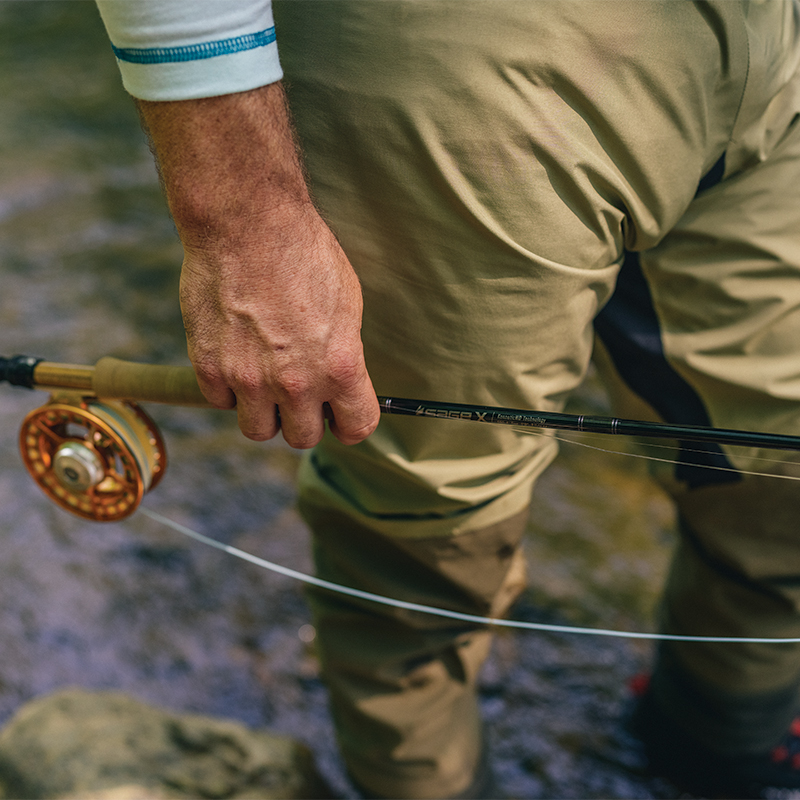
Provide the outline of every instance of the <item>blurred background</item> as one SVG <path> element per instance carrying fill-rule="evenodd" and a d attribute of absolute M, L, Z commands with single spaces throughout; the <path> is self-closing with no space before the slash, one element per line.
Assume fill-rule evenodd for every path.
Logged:
<path fill-rule="evenodd" d="M 42 393 L 2 385 L 0 402 L 0 724 L 27 700 L 62 687 L 113 688 L 171 709 L 218 715 L 293 735 L 310 745 L 327 780 L 345 797 L 355 797 L 338 760 L 301 585 L 185 538 L 139 514 L 121 523 L 91 523 L 69 515 L 47 500 L 23 469 L 16 442 L 23 416 L 46 401 Z M 104 354 L 151 363 L 187 363 L 177 293 L 182 250 L 158 189 L 158 179 L 131 100 L 125 93 L 96 8 L 90 0 L 2 0 L 0 15 L 0 355 L 35 355 L 51 361 L 91 364 Z M 643 777 L 641 756 L 619 720 L 630 700 L 626 681 L 649 664 L 651 645 L 619 639 L 501 631 L 480 686 L 497 775 L 510 796 L 522 798 L 635 798 L 676 796 L 670 787 Z M 672 541 L 673 517 L 670 503 L 650 481 L 642 460 L 564 443 L 562 454 L 538 487 L 529 533 L 530 588 L 512 614 L 515 618 L 650 631 Z M 280 441 L 256 444 L 240 437 L 231 413 L 148 406 L 165 437 L 170 461 L 165 478 L 143 504 L 202 533 L 297 570 L 311 571 L 307 533 L 294 509 L 297 454 Z M 592 377 L 573 403 L 589 413 L 605 413 L 605 396 Z"/>

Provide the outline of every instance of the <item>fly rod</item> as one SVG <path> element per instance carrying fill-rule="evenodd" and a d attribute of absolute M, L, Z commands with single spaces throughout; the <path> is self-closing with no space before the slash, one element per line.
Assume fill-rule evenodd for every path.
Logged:
<path fill-rule="evenodd" d="M 192 367 L 138 364 L 108 357 L 91 366 L 58 363 L 25 356 L 0 359 L 0 382 L 51 392 L 47 404 L 26 414 L 19 436 L 20 453 L 28 472 L 52 501 L 78 516 L 97 521 L 116 521 L 131 515 L 144 497 L 162 479 L 167 462 L 166 449 L 157 426 L 137 401 L 211 407 L 202 394 Z M 382 413 L 507 425 L 519 428 L 550 429 L 624 435 L 800 451 L 800 436 L 733 430 L 602 417 L 387 397 L 378 397 Z"/>
<path fill-rule="evenodd" d="M 504 408 L 489 406 L 378 396 L 381 412 L 387 414 L 468 421 L 521 427 L 632 436 L 796 451 L 800 451 L 800 436 L 635 420 L 598 416 Z M 53 391 L 66 390 L 104 399 L 165 403 L 174 405 L 209 406 L 198 386 L 192 367 L 139 364 L 108 357 L 100 359 L 95 366 L 61 364 L 23 356 L 8 358 L 0 358 L 0 380 L 16 385 Z"/>

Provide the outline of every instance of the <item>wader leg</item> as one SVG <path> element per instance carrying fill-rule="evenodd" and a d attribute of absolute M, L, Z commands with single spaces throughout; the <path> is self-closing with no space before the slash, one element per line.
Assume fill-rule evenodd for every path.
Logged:
<path fill-rule="evenodd" d="M 632 274 L 638 280 L 637 311 L 642 333 L 648 308 L 655 323 L 649 342 L 660 345 L 637 351 L 643 360 L 637 365 L 631 348 L 624 382 L 635 388 L 640 404 L 635 413 L 647 413 L 642 399 L 663 419 L 693 424 L 701 412 L 715 426 L 797 434 L 800 428 L 800 213 L 800 127 L 796 122 L 780 136 L 768 158 L 700 193 L 681 220 L 657 247 L 642 253 L 621 272 L 618 293 Z M 798 477 L 797 455 L 738 448 L 699 453 L 709 449 L 687 447 L 680 453 L 681 466 L 656 466 L 656 476 L 675 499 L 682 532 L 665 593 L 662 624 L 664 631 L 677 634 L 785 638 L 800 637 L 800 492 L 796 481 L 746 474 L 759 471 Z M 684 734 L 718 753 L 767 753 L 784 735 L 797 708 L 797 688 L 800 677 L 800 646 L 781 644 L 671 642 L 661 648 L 651 693 L 662 715 L 672 720 Z M 634 387 L 638 373 L 660 389 L 648 397 L 645 381 Z M 626 416 L 624 392 L 619 392 L 617 411 Z M 643 366 L 648 358 L 661 367 L 659 371 Z M 614 310 L 614 299 L 603 313 Z"/>
<path fill-rule="evenodd" d="M 314 588 L 309 593 L 318 633 L 317 641 L 341 749 L 353 780 L 373 797 L 428 798 L 471 796 L 466 789 L 485 793 L 487 787 L 474 786 L 476 774 L 487 769 L 475 687 L 478 671 L 489 651 L 491 632 L 471 624 L 361 601 Z M 472 533 L 428 539 L 390 539 L 335 513 L 306 507 L 303 511 L 314 532 L 314 553 L 319 577 L 383 595 L 477 615 L 502 616 L 524 586 L 524 560 L 519 546 L 527 520 L 527 510 L 505 521 Z"/>

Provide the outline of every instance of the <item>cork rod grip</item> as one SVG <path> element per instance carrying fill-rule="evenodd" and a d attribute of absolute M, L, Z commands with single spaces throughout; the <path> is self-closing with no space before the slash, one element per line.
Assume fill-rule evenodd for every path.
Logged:
<path fill-rule="evenodd" d="M 111 357 L 104 357 L 97 362 L 94 369 L 93 390 L 98 397 L 110 399 L 124 399 L 187 406 L 210 406 L 201 392 L 193 368 L 186 366 L 167 366 L 143 364 L 125 361 Z"/>

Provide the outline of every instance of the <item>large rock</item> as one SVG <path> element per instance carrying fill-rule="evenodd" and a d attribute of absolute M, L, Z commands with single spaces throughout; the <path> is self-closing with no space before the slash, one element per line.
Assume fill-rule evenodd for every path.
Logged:
<path fill-rule="evenodd" d="M 83 800 L 166 800 L 172 798 L 235 798 L 239 800 L 262 800 L 328 798 L 333 796 L 316 769 L 309 749 L 291 738 L 254 730 L 236 722 L 197 715 L 182 715 L 149 706 L 121 693 L 69 689 L 32 701 L 21 708 L 0 733 L 0 790 L 5 798 L 79 798 Z"/>

